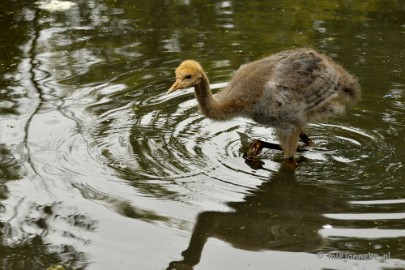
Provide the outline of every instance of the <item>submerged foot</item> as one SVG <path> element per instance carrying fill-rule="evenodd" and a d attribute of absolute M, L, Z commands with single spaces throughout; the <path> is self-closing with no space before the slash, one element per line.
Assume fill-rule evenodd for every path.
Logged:
<path fill-rule="evenodd" d="M 298 167 L 298 163 L 295 159 L 294 157 L 289 157 L 291 158 L 286 158 L 285 160 L 285 164 L 286 168 L 293 169 L 297 168 Z"/>

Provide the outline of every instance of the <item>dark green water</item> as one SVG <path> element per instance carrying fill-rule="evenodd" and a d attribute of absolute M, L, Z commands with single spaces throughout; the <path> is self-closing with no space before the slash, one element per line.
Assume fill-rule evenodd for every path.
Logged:
<path fill-rule="evenodd" d="M 107 1 L 76 1 L 76 5 L 52 11 L 43 2 L 2 0 L 0 4 L 0 188 L 0 269 L 52 269 L 58 265 L 66 269 L 292 269 L 405 269 L 405 150 L 405 2 L 400 0 L 340 1 Z M 242 156 L 252 137 L 275 141 L 273 131 L 244 118 L 216 124 L 200 115 L 191 90 L 175 95 L 164 95 L 174 80 L 174 70 L 183 58 L 199 59 L 207 72 L 214 91 L 224 86 L 232 73 L 242 64 L 281 50 L 309 46 L 329 55 L 358 77 L 363 90 L 363 100 L 343 116 L 310 126 L 309 133 L 317 145 L 315 149 L 299 154 L 302 161 L 295 172 L 283 167 L 281 152 L 264 151 L 256 167 L 247 166 Z"/>

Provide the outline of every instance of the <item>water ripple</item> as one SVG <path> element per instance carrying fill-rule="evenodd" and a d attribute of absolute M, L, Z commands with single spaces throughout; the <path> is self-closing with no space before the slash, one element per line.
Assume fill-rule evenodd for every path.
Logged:
<path fill-rule="evenodd" d="M 259 138 L 269 141 L 277 142 L 273 129 L 260 126 L 250 120 L 238 118 L 224 122 L 215 122 L 205 118 L 198 111 L 197 103 L 194 98 L 193 89 L 189 89 L 167 97 L 164 92 L 157 95 L 139 95 L 140 91 L 135 91 L 137 97 L 135 101 L 119 108 L 108 110 L 99 116 L 90 129 L 89 134 L 94 140 L 89 149 L 91 156 L 106 166 L 110 167 L 122 178 L 132 181 L 134 185 L 147 194 L 156 193 L 152 189 L 158 185 L 162 196 L 172 196 L 174 192 L 181 195 L 185 201 L 222 202 L 224 198 L 239 199 L 246 194 L 246 189 L 257 186 L 279 170 L 284 158 L 280 151 L 264 150 L 258 159 L 257 165 L 247 164 L 242 157 L 252 138 Z M 331 123 L 309 125 L 308 132 L 317 147 L 298 154 L 301 163 L 296 172 L 302 181 L 321 182 L 331 185 L 342 185 L 357 190 L 372 189 L 388 181 L 393 181 L 389 178 L 381 179 L 369 177 L 370 167 L 394 170 L 395 165 L 392 161 L 396 147 L 385 140 L 381 128 L 367 129 L 362 127 L 360 119 L 370 111 L 355 111 Z M 353 126 L 345 125 L 343 120 L 350 118 Z M 213 86 L 214 91 L 226 84 L 220 83 Z M 147 183 L 149 188 L 143 187 Z"/>

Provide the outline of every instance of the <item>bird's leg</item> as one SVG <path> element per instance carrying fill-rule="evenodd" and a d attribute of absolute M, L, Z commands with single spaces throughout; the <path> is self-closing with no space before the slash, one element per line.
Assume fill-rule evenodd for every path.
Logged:
<path fill-rule="evenodd" d="M 249 148 L 243 156 L 245 158 L 249 160 L 258 155 L 259 155 L 263 148 L 268 148 L 276 150 L 282 150 L 280 145 L 278 144 L 266 142 L 259 140 L 253 140 L 250 144 Z"/>
<path fill-rule="evenodd" d="M 293 158 L 289 158 L 285 159 L 284 163 L 286 167 L 286 168 L 290 169 L 294 169 L 298 166 L 298 162 L 292 157 Z"/>
<path fill-rule="evenodd" d="M 305 146 L 310 147 L 314 147 L 314 144 L 312 140 L 303 132 L 300 133 L 300 138 L 305 144 Z"/>
<path fill-rule="evenodd" d="M 284 157 L 289 163 L 295 163 L 294 157 L 297 150 L 298 141 L 300 137 L 300 130 L 295 127 L 291 127 L 289 128 L 277 129 L 276 132 L 278 138 L 280 142 L 281 147 L 283 151 Z"/>
<path fill-rule="evenodd" d="M 270 149 L 282 151 L 282 147 L 279 144 L 271 143 L 256 139 L 255 138 L 250 145 L 249 149 L 244 153 L 243 157 L 248 160 L 250 160 L 254 157 L 260 154 L 263 148 L 268 148 Z M 304 133 L 300 133 L 300 137 L 307 147 L 312 147 L 315 145 L 314 144 L 310 138 L 305 134 Z M 299 152 L 303 152 L 308 150 L 306 149 L 301 147 L 297 147 L 296 151 Z"/>
<path fill-rule="evenodd" d="M 245 152 L 243 157 L 247 159 L 247 160 L 251 160 L 254 157 L 260 154 L 263 148 L 267 148 L 282 151 L 285 153 L 282 146 L 278 144 L 266 142 L 261 140 L 256 139 L 254 140 L 253 140 L 249 147 L 249 149 Z M 284 148 L 288 148 L 289 153 L 293 153 L 292 154 L 293 157 L 296 151 L 300 152 L 305 151 L 307 150 L 296 146 L 298 145 L 298 137 L 296 135 L 296 131 L 294 131 L 294 137 L 292 141 L 297 140 L 297 142 L 295 146 L 290 144 Z M 304 142 L 306 147 L 313 147 L 314 145 L 313 141 L 303 132 L 301 132 L 303 131 L 299 132 L 299 138 Z M 294 128 L 284 131 L 288 134 L 291 130 L 295 130 Z M 280 134 L 279 137 L 280 143 L 281 141 L 280 135 L 285 137 L 286 136 Z M 295 147 L 295 151 L 293 151 L 294 146 Z M 297 138 L 297 139 L 295 139 L 296 136 Z"/>
<path fill-rule="evenodd" d="M 278 150 L 282 150 L 281 146 L 277 144 L 267 142 L 256 139 L 252 141 L 249 148 L 244 155 L 244 158 L 251 160 L 251 159 L 259 154 L 263 148 L 268 148 Z"/>

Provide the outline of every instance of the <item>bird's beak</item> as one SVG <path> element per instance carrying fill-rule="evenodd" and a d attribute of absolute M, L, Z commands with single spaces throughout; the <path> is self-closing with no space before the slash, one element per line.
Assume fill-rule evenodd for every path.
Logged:
<path fill-rule="evenodd" d="M 167 95 L 179 89 L 181 89 L 181 82 L 182 82 L 180 79 L 176 79 L 175 83 L 173 84 L 166 94 Z"/>

